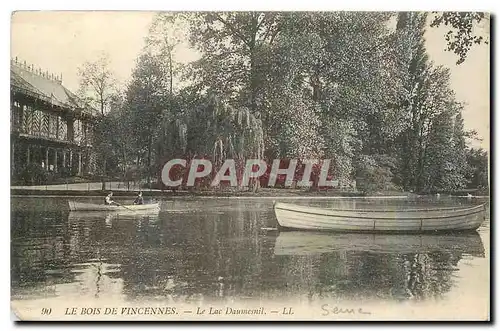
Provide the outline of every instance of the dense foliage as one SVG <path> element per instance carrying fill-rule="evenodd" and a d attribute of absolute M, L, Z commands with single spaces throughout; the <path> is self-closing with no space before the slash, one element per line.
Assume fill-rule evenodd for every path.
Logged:
<path fill-rule="evenodd" d="M 455 53 L 458 57 L 457 64 L 463 63 L 466 59 L 469 51 L 474 44 L 489 43 L 488 37 L 483 35 L 477 31 L 477 27 L 482 23 L 482 28 L 487 30 L 489 32 L 490 17 L 487 13 L 481 12 L 444 12 L 435 15 L 430 25 L 432 27 L 438 27 L 443 25 L 449 28 L 445 34 L 445 38 L 447 46 L 447 50 Z"/>
<path fill-rule="evenodd" d="M 174 158 L 210 158 L 218 168 L 226 158 L 235 158 L 239 172 L 246 158 L 263 158 L 272 162 L 273 158 L 318 159 L 332 159 L 330 170 L 343 188 L 354 187 L 355 180 L 362 191 L 401 190 L 420 192 L 448 191 L 487 185 L 487 160 L 482 152 L 467 148 L 461 112 L 463 106 L 458 103 L 450 86 L 450 70 L 435 65 L 426 54 L 424 35 L 429 17 L 421 13 L 332 12 L 328 13 L 284 12 L 193 13 L 159 14 L 153 24 L 143 52 L 139 57 L 130 82 L 119 102 L 114 103 L 108 115 L 113 139 L 102 137 L 114 147 L 106 153 L 115 159 L 114 168 L 125 176 L 156 181 L 166 160 Z M 180 64 L 182 40 L 188 40 L 190 48 L 199 54 L 198 60 Z M 252 188 L 257 189 L 261 182 L 254 182 Z M 442 16 L 444 22 L 449 21 L 449 16 Z"/>

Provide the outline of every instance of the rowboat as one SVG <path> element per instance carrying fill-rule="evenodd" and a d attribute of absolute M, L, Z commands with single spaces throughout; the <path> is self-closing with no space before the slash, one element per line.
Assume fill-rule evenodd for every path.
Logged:
<path fill-rule="evenodd" d="M 134 205 L 111 205 L 88 203 L 72 201 L 68 201 L 70 211 L 98 211 L 127 212 L 125 211 L 137 212 L 152 211 L 152 212 L 160 210 L 160 203 L 158 202 L 150 204 Z"/>
<path fill-rule="evenodd" d="M 448 234 L 436 233 L 438 234 L 402 234 L 358 233 L 334 233 L 303 231 L 286 231 L 280 232 L 276 240 L 274 250 L 274 255 L 296 255 L 298 256 L 350 251 L 354 252 L 391 253 L 403 254 L 447 252 L 457 254 L 466 254 L 477 257 L 485 257 L 484 246 L 480 236 L 477 231 Z"/>
<path fill-rule="evenodd" d="M 124 210 L 126 211 L 70 211 L 68 215 L 68 221 L 73 223 L 86 222 L 100 222 L 104 221 L 106 225 L 111 226 L 114 221 L 147 221 L 152 223 L 157 221 L 159 216 L 157 211 L 130 211 Z"/>
<path fill-rule="evenodd" d="M 305 230 L 323 230 L 349 232 L 401 232 L 416 233 L 442 231 L 458 231 L 475 230 L 481 225 L 485 218 L 485 204 L 460 208 L 452 207 L 447 207 L 423 209 L 401 209 L 379 210 L 333 209 L 327 209 L 279 202 L 274 204 L 274 209 L 280 230 L 294 229 Z"/>

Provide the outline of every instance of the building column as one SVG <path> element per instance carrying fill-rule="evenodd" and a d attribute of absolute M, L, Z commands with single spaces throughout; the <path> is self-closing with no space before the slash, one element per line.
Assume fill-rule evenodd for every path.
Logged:
<path fill-rule="evenodd" d="M 13 141 L 11 144 L 11 177 L 14 176 L 15 172 L 15 166 L 16 168 L 15 159 L 15 145 Z"/>
<path fill-rule="evenodd" d="M 78 154 L 78 175 L 81 175 L 82 173 L 82 154 L 80 151 Z"/>
<path fill-rule="evenodd" d="M 55 174 L 58 170 L 58 164 L 57 166 L 58 158 L 58 150 L 56 149 L 54 149 L 54 156 L 53 160 L 54 164 L 54 172 Z"/>
<path fill-rule="evenodd" d="M 86 164 L 87 172 L 90 173 L 94 173 L 95 171 L 93 163 L 92 154 L 90 150 L 87 150 L 86 157 Z"/>
<path fill-rule="evenodd" d="M 50 148 L 46 147 L 45 152 L 45 170 L 48 171 L 49 169 L 49 149 Z"/>
<path fill-rule="evenodd" d="M 30 147 L 31 146 L 27 145 L 26 160 L 26 164 L 30 164 Z"/>
<path fill-rule="evenodd" d="M 71 149 L 69 152 L 69 163 L 70 177 L 72 174 L 72 167 L 73 153 Z"/>
<path fill-rule="evenodd" d="M 63 167 L 65 170 L 67 166 L 66 163 L 66 155 L 67 151 L 64 149 L 62 150 L 63 154 L 62 153 L 63 157 L 63 163 L 62 161 L 63 165 Z"/>
<path fill-rule="evenodd" d="M 90 173 L 91 171 L 89 164 L 90 166 L 90 162 L 89 153 L 87 149 L 84 154 L 84 158 L 83 163 L 84 170 L 86 173 Z"/>

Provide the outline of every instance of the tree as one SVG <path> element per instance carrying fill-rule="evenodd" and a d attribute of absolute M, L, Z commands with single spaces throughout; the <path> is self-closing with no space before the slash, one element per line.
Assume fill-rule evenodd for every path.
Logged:
<path fill-rule="evenodd" d="M 127 110 L 126 109 L 125 96 L 122 94 L 116 94 L 111 97 L 110 104 L 110 110 L 105 119 L 106 119 L 105 124 L 100 124 L 103 128 L 107 140 L 112 147 L 110 151 L 105 155 L 109 171 L 113 173 L 122 173 L 125 178 L 129 170 L 130 162 L 130 156 L 132 152 L 134 137 L 127 133 L 131 126 L 130 119 L 126 114 Z"/>
<path fill-rule="evenodd" d="M 191 67 L 190 77 L 194 80 L 198 91 L 210 91 L 237 107 L 242 106 L 248 107 L 256 117 L 260 118 L 259 99 L 261 77 L 258 67 L 267 45 L 272 45 L 280 31 L 280 20 L 281 14 L 275 13 L 243 12 L 234 13 L 230 12 L 225 13 L 211 12 L 209 13 L 189 14 L 188 18 L 189 24 L 189 37 L 191 45 L 201 53 L 201 58 L 193 63 Z"/>
<path fill-rule="evenodd" d="M 171 85 L 170 69 L 161 54 L 154 54 L 147 50 L 139 57 L 136 67 L 133 72 L 131 81 L 127 88 L 126 99 L 127 115 L 129 116 L 131 125 L 130 132 L 134 138 L 134 144 L 136 151 L 137 164 L 144 164 L 143 170 L 148 179 L 149 184 L 152 171 L 152 162 L 155 133 L 159 126 L 163 113 L 169 111 L 170 101 L 172 97 L 170 93 Z"/>
<path fill-rule="evenodd" d="M 424 77 L 420 93 L 418 111 L 418 131 L 413 132 L 418 142 L 416 149 L 412 151 L 417 157 L 415 176 L 415 189 L 418 191 L 422 190 L 426 191 L 438 188 L 444 190 L 454 190 L 462 187 L 463 177 L 460 161 L 460 155 L 464 153 L 459 139 L 464 139 L 464 132 L 454 125 L 454 119 L 462 110 L 462 106 L 455 101 L 455 96 L 450 87 L 450 73 L 448 69 L 439 66 L 431 69 Z M 430 163 L 433 174 L 426 173 Z"/>
<path fill-rule="evenodd" d="M 395 159 L 386 155 L 361 155 L 357 161 L 356 173 L 357 177 L 357 189 L 366 193 L 371 193 L 381 191 L 394 189 L 394 184 L 392 183 L 393 177 L 393 172 L 396 167 Z"/>
<path fill-rule="evenodd" d="M 193 82 L 191 89 L 194 93 L 200 93 L 215 96 L 222 108 L 228 107 L 234 109 L 228 113 L 243 118 L 253 118 L 248 124 L 253 128 L 252 136 L 256 139 L 244 140 L 247 133 L 245 127 L 239 128 L 238 141 L 249 144 L 245 149 L 255 151 L 255 158 L 262 158 L 264 154 L 264 146 L 260 146 L 265 134 L 263 130 L 266 124 L 262 116 L 262 109 L 264 102 L 262 95 L 264 77 L 261 64 L 265 59 L 268 52 L 268 46 L 273 44 L 280 31 L 280 13 L 240 12 L 210 13 L 188 14 L 186 18 L 189 24 L 189 39 L 192 46 L 201 54 L 201 58 L 190 65 L 188 69 L 188 76 Z M 216 129 L 221 131 L 221 135 L 227 138 L 224 131 L 226 126 L 221 126 Z M 230 115 L 226 124 L 230 125 L 232 115 Z M 258 189 L 259 184 L 257 180 L 253 189 Z"/>
<path fill-rule="evenodd" d="M 437 27 L 444 25 L 450 28 L 445 35 L 445 39 L 447 44 L 447 50 L 455 53 L 459 58 L 456 63 L 460 64 L 464 62 L 470 49 L 474 44 L 478 45 L 482 43 L 488 44 L 489 40 L 489 28 L 486 36 L 480 35 L 477 34 L 477 30 L 481 22 L 489 23 L 490 19 L 489 15 L 483 12 L 444 12 L 435 15 L 431 23 L 431 27 Z"/>
<path fill-rule="evenodd" d="M 118 93 L 116 87 L 116 81 L 109 67 L 110 61 L 107 55 L 103 54 L 96 62 L 86 62 L 77 70 L 80 77 L 80 87 L 78 93 L 79 96 L 86 106 L 97 111 L 96 125 L 94 139 L 94 148 L 101 163 L 102 190 L 105 190 L 105 186 L 107 173 L 107 156 L 112 152 L 113 148 L 110 142 L 110 132 L 109 127 L 110 123 L 106 116 L 110 109 L 110 104 L 114 97 Z"/>
<path fill-rule="evenodd" d="M 160 13 L 155 16 L 145 40 L 145 46 L 144 50 L 149 53 L 160 57 L 168 69 L 169 83 L 168 91 L 172 96 L 174 93 L 174 81 L 180 73 L 182 67 L 180 63 L 175 60 L 176 52 L 183 40 L 187 38 L 185 30 L 186 30 L 185 22 L 182 18 L 182 15 L 169 13 Z"/>
<path fill-rule="evenodd" d="M 489 160 L 487 151 L 481 149 L 471 148 L 466 150 L 466 156 L 468 168 L 468 172 L 466 176 L 468 188 L 483 189 L 489 188 Z"/>
<path fill-rule="evenodd" d="M 406 94 L 401 100 L 401 109 L 406 115 L 408 125 L 399 137 L 399 181 L 406 190 L 422 191 L 443 190 L 455 190 L 464 186 L 465 166 L 466 162 L 464 158 L 466 133 L 463 128 L 463 121 L 461 117 L 462 106 L 456 102 L 454 93 L 450 86 L 450 70 L 440 66 L 436 66 L 430 61 L 426 51 L 424 38 L 426 15 L 417 13 L 399 13 L 398 28 L 406 53 L 407 70 L 404 74 Z"/>
<path fill-rule="evenodd" d="M 266 109 L 267 123 L 273 130 L 266 130 L 271 137 L 282 135 L 280 128 L 286 128 L 285 121 L 295 122 L 298 118 L 310 118 L 314 121 L 297 125 L 295 131 L 299 141 L 301 136 L 310 136 L 312 125 L 318 117 L 317 137 L 311 140 L 322 149 L 320 155 L 333 159 L 337 179 L 345 183 L 352 178 L 354 170 L 353 162 L 363 149 L 380 151 L 386 141 L 390 141 L 395 138 L 399 128 L 396 110 L 388 107 L 390 103 L 395 103 L 401 87 L 397 77 L 396 54 L 391 46 L 390 31 L 387 23 L 393 14 L 386 13 L 292 13 L 282 18 L 281 32 L 276 39 L 267 69 L 268 75 L 263 83 L 271 101 L 274 97 L 279 100 L 290 95 L 298 95 L 308 107 L 288 106 L 291 114 L 285 117 L 281 116 L 273 102 Z M 376 146 L 374 136 L 386 138 Z M 275 128 L 273 123 L 281 123 Z M 305 139 L 301 144 L 308 145 Z M 322 141 L 321 145 L 315 141 Z"/>
<path fill-rule="evenodd" d="M 116 93 L 116 80 L 109 67 L 110 62 L 108 54 L 102 54 L 98 60 L 93 62 L 86 62 L 78 70 L 78 74 L 80 78 L 80 85 L 78 94 L 85 104 L 92 109 L 98 110 L 103 117 L 109 109 L 109 102 L 111 101 L 111 97 Z"/>
<path fill-rule="evenodd" d="M 456 182 L 461 179 L 461 175 L 456 172 L 455 164 L 453 159 L 454 155 L 453 150 L 453 121 L 451 112 L 442 112 L 434 118 L 432 125 L 427 138 L 425 157 L 422 161 L 422 168 L 419 174 L 419 179 L 417 189 L 418 191 L 431 192 L 456 189 Z"/>
<path fill-rule="evenodd" d="M 425 41 L 424 37 L 426 20 L 426 14 L 402 12 L 398 14 L 396 32 L 396 44 L 400 50 L 401 68 L 399 75 L 403 81 L 404 92 L 401 97 L 397 106 L 403 115 L 404 120 L 403 129 L 399 134 L 397 151 L 399 163 L 398 182 L 405 190 L 418 190 L 418 168 L 422 169 L 423 134 L 426 118 L 422 116 L 423 106 L 425 98 L 423 90 L 425 86 L 424 82 L 428 76 L 430 68 L 429 59 L 425 47 Z M 433 80 L 427 79 L 428 85 Z"/>
<path fill-rule="evenodd" d="M 196 158 L 200 157 L 212 159 L 214 173 L 219 169 L 227 158 L 235 160 L 238 180 L 241 178 L 245 164 L 246 158 L 263 159 L 264 141 L 261 120 L 255 117 L 249 109 L 245 107 L 236 108 L 219 99 L 216 95 L 209 95 L 198 100 L 197 105 L 193 108 L 188 116 L 187 135 L 187 153 L 189 157 Z M 259 187 L 259 182 L 252 180 L 250 186 L 255 192 Z"/>
<path fill-rule="evenodd" d="M 454 185 L 457 189 L 465 187 L 466 183 L 466 176 L 468 172 L 468 167 L 466 155 L 467 149 L 466 141 L 466 137 L 468 134 L 464 129 L 464 121 L 462 116 L 463 106 L 457 103 L 456 108 L 457 115 L 454 117 L 453 130 L 453 137 L 452 135 L 453 143 L 452 147 L 453 155 L 453 162 L 455 170 L 455 174 L 457 177 L 457 182 L 454 183 Z"/>

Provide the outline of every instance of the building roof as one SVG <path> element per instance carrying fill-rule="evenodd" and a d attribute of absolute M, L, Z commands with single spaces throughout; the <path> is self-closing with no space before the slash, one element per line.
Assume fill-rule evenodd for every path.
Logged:
<path fill-rule="evenodd" d="M 11 61 L 11 89 L 43 100 L 53 105 L 74 110 L 83 108 L 76 95 L 62 85 L 62 81 L 54 76 L 33 69 L 16 61 Z"/>

